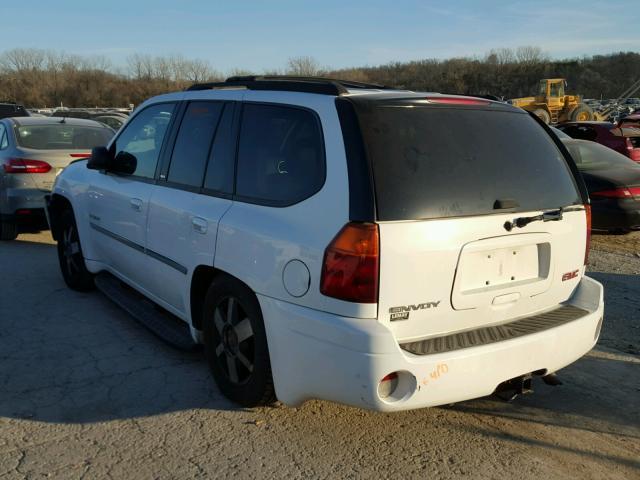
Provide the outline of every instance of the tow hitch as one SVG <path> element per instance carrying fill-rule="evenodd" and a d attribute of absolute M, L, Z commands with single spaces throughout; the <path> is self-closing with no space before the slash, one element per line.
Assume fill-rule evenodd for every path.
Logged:
<path fill-rule="evenodd" d="M 513 401 L 518 396 L 533 393 L 532 384 L 532 374 L 527 374 L 506 381 L 498 385 L 494 393 L 499 398 L 507 402 Z"/>
<path fill-rule="evenodd" d="M 533 377 L 542 377 L 542 380 L 548 385 L 554 386 L 563 385 L 555 373 L 547 373 L 546 369 L 542 370 L 538 370 L 518 377 L 513 378 L 502 383 L 497 386 L 494 393 L 497 397 L 507 402 L 513 401 L 518 396 L 533 393 L 532 384 Z"/>

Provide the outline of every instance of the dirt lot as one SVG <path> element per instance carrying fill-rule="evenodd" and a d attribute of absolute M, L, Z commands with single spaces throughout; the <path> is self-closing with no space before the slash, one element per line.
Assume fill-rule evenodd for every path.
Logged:
<path fill-rule="evenodd" d="M 465 475 L 474 478 L 562 479 L 566 478 L 623 479 L 640 478 L 640 257 L 640 233 L 624 237 L 594 237 L 590 268 L 606 288 L 606 319 L 599 345 L 589 355 L 561 372 L 562 387 L 535 384 L 536 393 L 507 404 L 490 397 L 446 407 L 391 414 L 373 413 L 325 402 L 310 402 L 297 409 L 282 407 L 242 410 L 225 400 L 216 388 L 199 353 L 181 353 L 163 344 L 99 293 L 81 294 L 66 289 L 59 274 L 55 251 L 48 234 L 23 235 L 15 242 L 0 244 L 0 432 L 0 478 L 202 478 L 234 475 L 243 478 L 387 478 L 391 477 L 456 478 Z"/>

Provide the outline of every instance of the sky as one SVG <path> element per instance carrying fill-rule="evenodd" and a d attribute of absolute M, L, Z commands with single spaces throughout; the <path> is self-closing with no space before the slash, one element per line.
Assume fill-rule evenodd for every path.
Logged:
<path fill-rule="evenodd" d="M 53 49 L 71 54 L 105 56 L 117 66 L 124 66 L 128 56 L 134 53 L 157 55 L 179 54 L 187 58 L 205 60 L 222 73 L 241 68 L 258 73 L 268 69 L 283 69 L 290 57 L 311 56 L 322 66 L 338 68 L 433 58 L 482 56 L 493 48 L 529 45 L 539 46 L 554 59 L 626 51 L 640 52 L 640 0 L 597 1 L 593 0 L 517 1 L 491 0 L 423 0 L 312 1 L 300 0 L 239 1 L 193 0 L 81 0 L 0 0 L 0 51 L 15 48 Z"/>

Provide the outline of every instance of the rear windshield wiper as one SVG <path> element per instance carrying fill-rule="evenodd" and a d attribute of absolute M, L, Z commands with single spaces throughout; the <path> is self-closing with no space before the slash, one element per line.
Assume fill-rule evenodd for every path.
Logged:
<path fill-rule="evenodd" d="M 522 217 L 516 218 L 512 221 L 505 222 L 504 227 L 507 231 L 511 231 L 515 227 L 522 228 L 531 223 L 537 221 L 541 221 L 545 222 L 552 221 L 558 221 L 562 220 L 563 216 L 563 209 L 561 208 L 559 209 L 545 212 L 540 215 L 527 217 Z"/>

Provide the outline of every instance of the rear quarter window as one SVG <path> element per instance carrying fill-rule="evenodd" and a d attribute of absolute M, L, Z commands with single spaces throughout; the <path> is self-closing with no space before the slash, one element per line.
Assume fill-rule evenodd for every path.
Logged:
<path fill-rule="evenodd" d="M 525 113 L 495 110 L 490 108 L 423 106 L 415 102 L 357 108 L 367 154 L 372 165 L 378 218 L 383 221 L 428 219 L 483 215 L 501 212 L 498 201 L 511 200 L 516 202 L 515 211 L 529 211 L 555 208 L 581 203 L 580 196 L 571 173 L 562 154 L 548 134 Z"/>

